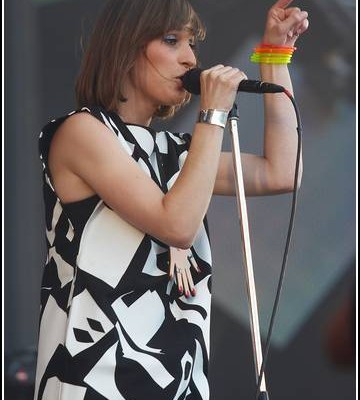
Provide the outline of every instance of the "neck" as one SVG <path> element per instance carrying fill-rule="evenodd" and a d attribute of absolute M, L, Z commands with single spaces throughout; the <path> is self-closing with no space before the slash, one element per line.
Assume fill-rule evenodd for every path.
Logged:
<path fill-rule="evenodd" d="M 141 96 L 129 95 L 127 101 L 119 104 L 117 112 L 123 120 L 125 122 L 142 125 L 145 126 L 149 126 L 157 107 L 145 101 Z"/>
<path fill-rule="evenodd" d="M 117 112 L 118 114 L 124 122 L 128 123 L 141 125 L 145 126 L 149 126 L 151 122 L 152 118 L 152 114 L 150 117 L 148 114 L 142 114 L 138 109 L 134 110 L 130 110 L 126 108 L 120 106 Z"/>

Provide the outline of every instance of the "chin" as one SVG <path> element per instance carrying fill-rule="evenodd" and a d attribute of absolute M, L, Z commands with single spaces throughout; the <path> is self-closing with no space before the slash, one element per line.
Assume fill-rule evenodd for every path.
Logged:
<path fill-rule="evenodd" d="M 186 93 L 184 90 L 179 96 L 179 94 L 175 97 L 167 104 L 170 106 L 179 106 L 185 102 L 186 98 Z"/>
<path fill-rule="evenodd" d="M 160 100 L 160 95 L 157 102 L 157 103 L 163 106 L 179 106 L 184 103 L 185 99 L 186 101 L 186 96 L 187 92 L 183 89 L 181 90 L 180 90 L 168 92 L 164 95 L 164 93 L 163 92 Z"/>

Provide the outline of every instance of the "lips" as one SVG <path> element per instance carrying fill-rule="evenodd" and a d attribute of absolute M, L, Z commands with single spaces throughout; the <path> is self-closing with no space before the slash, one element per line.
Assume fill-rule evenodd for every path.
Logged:
<path fill-rule="evenodd" d="M 181 78 L 175 78 L 175 82 L 178 89 L 182 91 L 184 90 L 183 85 Z"/>
<path fill-rule="evenodd" d="M 176 79 L 178 79 L 182 80 L 182 79 L 186 73 L 187 71 L 184 72 L 184 73 L 176 77 Z"/>
<path fill-rule="evenodd" d="M 177 82 L 179 82 L 179 87 L 182 89 L 184 89 L 183 84 L 183 78 L 185 74 L 184 72 L 183 74 L 177 77 L 176 78 Z"/>

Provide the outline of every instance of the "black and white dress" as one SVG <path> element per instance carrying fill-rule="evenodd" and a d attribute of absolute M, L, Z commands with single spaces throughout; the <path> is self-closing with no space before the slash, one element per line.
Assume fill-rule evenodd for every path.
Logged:
<path fill-rule="evenodd" d="M 48 154 L 51 141 L 57 129 L 74 112 L 46 124 L 40 136 L 40 155 L 44 170 L 44 192 L 48 254 L 42 280 L 39 343 L 35 395 L 35 400 L 185 400 L 205 400 L 209 399 L 208 370 L 211 287 L 211 255 L 206 220 L 202 224 L 191 250 L 202 272 L 193 274 L 197 296 L 188 298 L 179 294 L 175 282 L 168 277 L 169 246 L 129 224 L 113 211 L 96 195 L 74 203 L 62 204 L 53 188 L 48 167 Z M 108 112 L 97 106 L 76 111 L 89 113 L 100 120 L 117 136 L 119 143 L 165 193 L 173 184 L 186 158 L 191 136 L 186 134 L 175 134 L 165 131 L 156 133 L 150 128 L 124 124 L 116 113 Z"/>

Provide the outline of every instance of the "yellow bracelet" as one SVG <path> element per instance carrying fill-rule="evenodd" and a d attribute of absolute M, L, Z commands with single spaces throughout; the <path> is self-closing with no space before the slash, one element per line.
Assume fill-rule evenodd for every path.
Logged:
<path fill-rule="evenodd" d="M 254 52 L 250 57 L 250 61 L 254 63 L 275 64 L 288 64 L 291 62 L 292 56 L 296 48 L 294 47 L 276 45 L 266 44 L 260 44 L 254 48 Z"/>
<path fill-rule="evenodd" d="M 263 63 L 272 64 L 270 63 L 279 64 L 287 64 L 291 62 L 291 60 L 292 56 L 290 55 L 282 56 L 284 55 L 279 55 L 275 56 L 270 54 L 263 54 L 255 53 L 251 55 L 250 60 L 251 62 L 256 63 Z"/>

